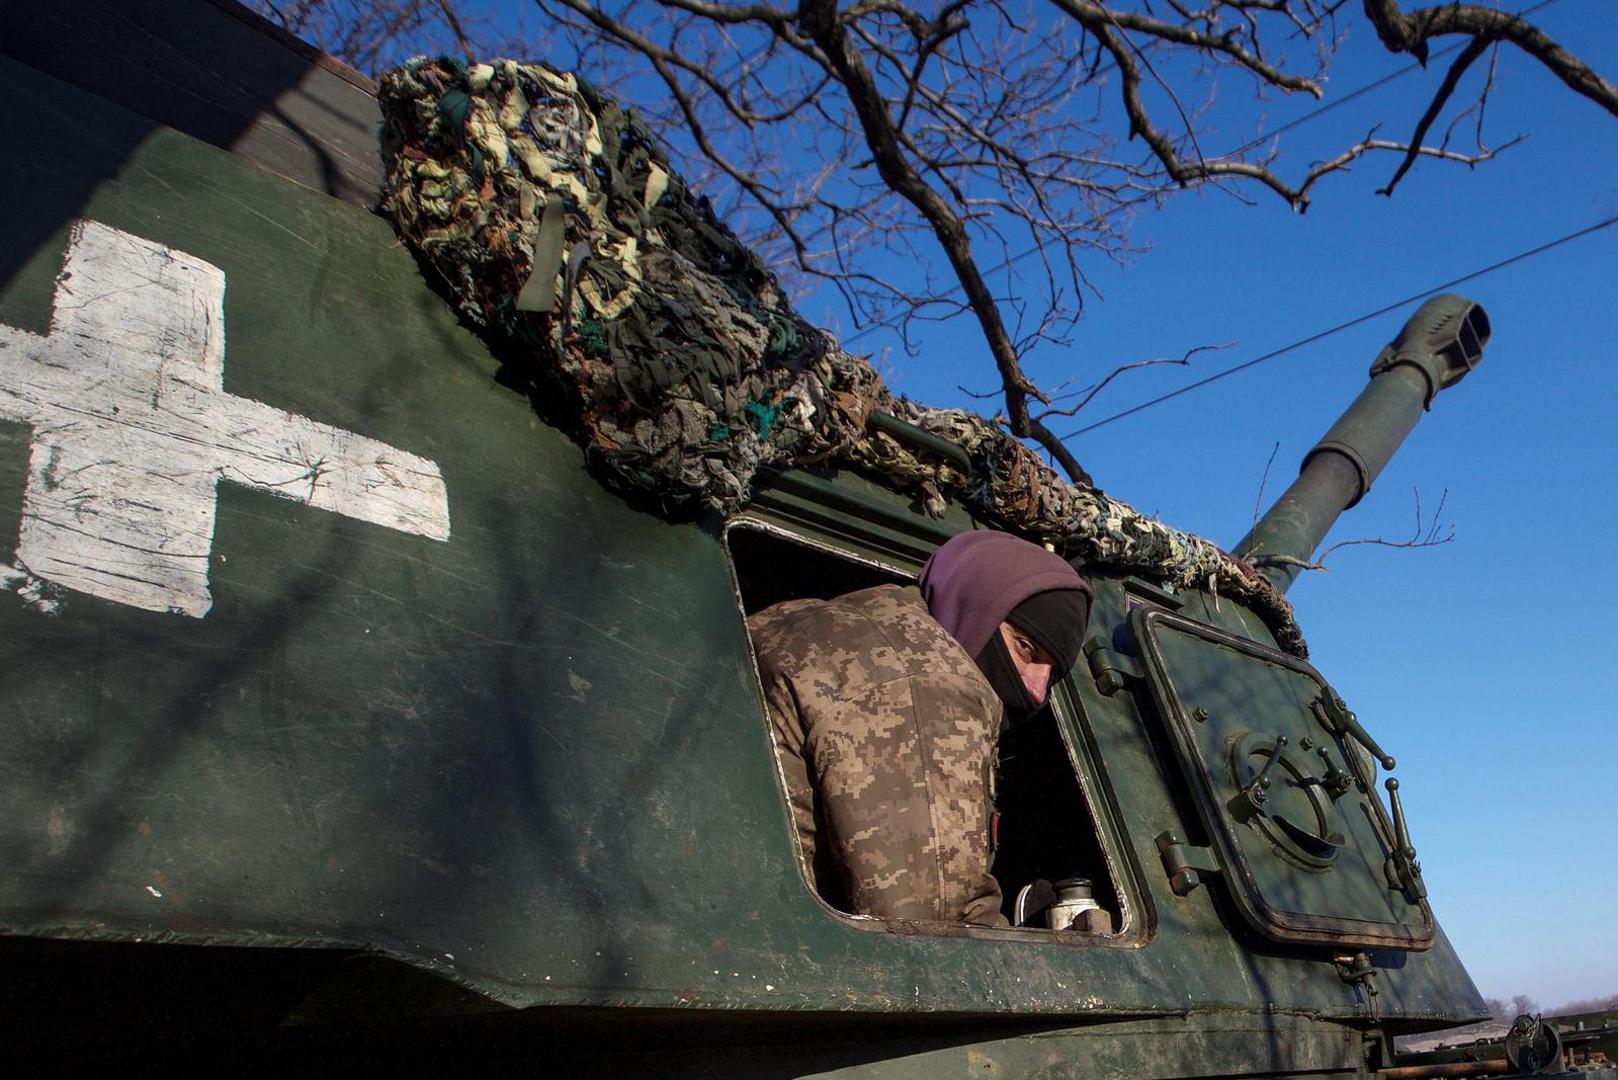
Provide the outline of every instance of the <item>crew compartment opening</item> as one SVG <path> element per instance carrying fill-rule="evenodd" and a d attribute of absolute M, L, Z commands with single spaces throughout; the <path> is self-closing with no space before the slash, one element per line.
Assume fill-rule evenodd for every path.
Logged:
<path fill-rule="evenodd" d="M 1088 882 L 1095 902 L 1109 918 L 1087 920 L 1093 932 L 1072 935 L 1077 939 L 1117 937 L 1124 921 L 1119 895 L 1069 740 L 1075 731 L 1070 694 L 1056 687 L 1046 708 L 1027 722 L 1002 732 L 998 752 L 995 834 L 997 839 L 992 868 L 1003 894 L 1002 913 L 1015 926 L 1017 897 L 1023 887 L 1042 880 L 1055 886 L 1078 878 Z M 748 617 L 780 602 L 796 599 L 829 599 L 882 584 L 915 585 L 915 574 L 879 557 L 861 557 L 771 526 L 744 520 L 731 523 L 725 535 L 743 613 Z M 819 882 L 820 899 L 845 913 L 850 906 L 835 881 Z M 1034 930 L 1049 929 L 1049 912 L 1035 914 L 1025 925 Z M 804 866 L 806 881 L 816 877 Z"/>

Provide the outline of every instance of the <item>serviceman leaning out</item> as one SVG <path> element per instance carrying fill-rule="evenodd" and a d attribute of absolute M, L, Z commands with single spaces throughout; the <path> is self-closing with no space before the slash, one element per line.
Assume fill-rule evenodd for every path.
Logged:
<path fill-rule="evenodd" d="M 1002 726 L 1026 721 L 1044 706 L 1049 688 L 1069 670 L 1080 653 L 1093 590 L 1062 557 L 1008 534 L 983 531 L 958 535 L 943 545 L 923 569 L 918 588 L 888 585 L 859 591 L 828 601 L 800 600 L 778 604 L 749 619 L 796 829 L 816 888 L 829 901 L 855 914 L 1004 926 L 1000 886 L 991 874 L 990 822 L 996 741 Z"/>

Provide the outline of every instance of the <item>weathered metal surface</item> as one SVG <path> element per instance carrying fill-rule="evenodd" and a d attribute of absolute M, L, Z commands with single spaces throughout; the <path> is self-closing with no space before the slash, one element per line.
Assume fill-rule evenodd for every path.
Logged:
<path fill-rule="evenodd" d="M 18 525 L 0 593 L 0 931 L 38 949 L 57 941 L 159 942 L 312 961 L 287 995 L 311 1022 L 366 1001 L 366 1011 L 400 1016 L 534 1005 L 581 1048 L 603 1033 L 579 1018 L 586 1007 L 638 1007 L 643 1024 L 676 1027 L 690 1063 L 933 1076 L 948 1071 L 1182 1077 L 1243 1072 L 1357 1074 L 1365 1069 L 1364 1030 L 1433 1028 L 1480 1015 L 1480 999 L 1440 930 L 1427 952 L 1371 952 L 1372 980 L 1345 982 L 1330 950 L 1260 943 L 1221 881 L 1173 889 L 1156 838 L 1208 842 L 1150 694 L 1138 678 L 1075 678 L 1058 693 L 1058 722 L 1096 829 L 1123 924 L 1110 938 L 967 929 L 843 917 L 806 887 L 792 847 L 721 521 L 674 521 L 625 503 L 591 478 L 579 452 L 503 387 L 485 347 L 456 323 L 380 220 L 13 59 L 0 68 L 9 144 L 32 149 L 0 176 L 0 200 L 21 225 L 0 251 L 0 531 Z M 783 476 L 735 523 L 833 550 L 876 572 L 912 573 L 943 534 L 973 524 L 953 508 L 941 524 L 919 515 L 904 496 L 850 476 Z M 1160 594 L 1120 580 L 1099 580 L 1092 631 L 1123 673 L 1138 656 L 1128 612 L 1143 603 L 1272 646 L 1255 615 L 1198 593 Z M 366 997 L 404 965 L 428 974 L 429 990 Z M 883 1015 L 854 1040 L 826 1039 L 828 1016 Z M 682 1010 L 734 1012 L 738 1029 L 706 1029 L 671 1020 Z M 715 1048 L 749 1024 L 779 1054 Z M 364 951 L 395 960 L 365 967 L 323 959 Z"/>
<path fill-rule="evenodd" d="M 229 0 L 76 0 L 45 5 L 27 0 L 0 0 L 0 40 L 6 55 L 108 99 L 154 126 L 169 127 L 228 150 L 328 195 L 368 208 L 377 202 L 382 172 L 376 134 L 379 121 L 371 81 L 274 27 L 255 13 Z M 76 187 L 99 176 L 58 173 L 57 182 Z M 124 134 L 140 130 L 140 122 L 126 116 Z"/>
<path fill-rule="evenodd" d="M 1395 829 L 1381 809 L 1372 775 L 1363 772 L 1340 725 L 1328 726 L 1320 702 L 1333 700 L 1334 692 L 1309 665 L 1173 613 L 1142 607 L 1132 614 L 1131 627 L 1147 661 L 1152 693 L 1170 733 L 1203 823 L 1216 840 L 1225 880 L 1243 915 L 1260 933 L 1281 941 L 1424 948 L 1433 935 L 1432 915 L 1424 900 L 1389 888 L 1383 855 L 1395 849 Z"/>

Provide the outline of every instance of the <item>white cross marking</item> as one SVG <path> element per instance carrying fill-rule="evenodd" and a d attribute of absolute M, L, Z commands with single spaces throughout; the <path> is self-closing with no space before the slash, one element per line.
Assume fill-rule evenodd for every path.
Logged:
<path fill-rule="evenodd" d="M 357 434 L 224 392 L 223 271 L 205 261 L 95 222 L 75 225 L 55 294 L 50 333 L 44 337 L 0 324 L 0 417 L 34 426 L 16 555 L 19 568 L 61 586 L 138 608 L 203 617 L 213 605 L 208 580 L 219 480 L 229 481 L 377 524 L 442 541 L 449 538 L 447 493 L 436 463 Z"/>

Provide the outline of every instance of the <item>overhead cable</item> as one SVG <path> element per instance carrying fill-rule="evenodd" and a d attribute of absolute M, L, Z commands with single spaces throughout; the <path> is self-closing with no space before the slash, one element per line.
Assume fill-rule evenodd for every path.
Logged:
<path fill-rule="evenodd" d="M 1140 404 L 1113 414 L 1060 436 L 1063 441 L 1092 431 L 1289 353 L 1433 295 L 1499 270 L 1618 224 L 1618 213 L 1585 227 L 1530 249 L 1410 295 L 1254 358 L 1210 375 Z"/>

